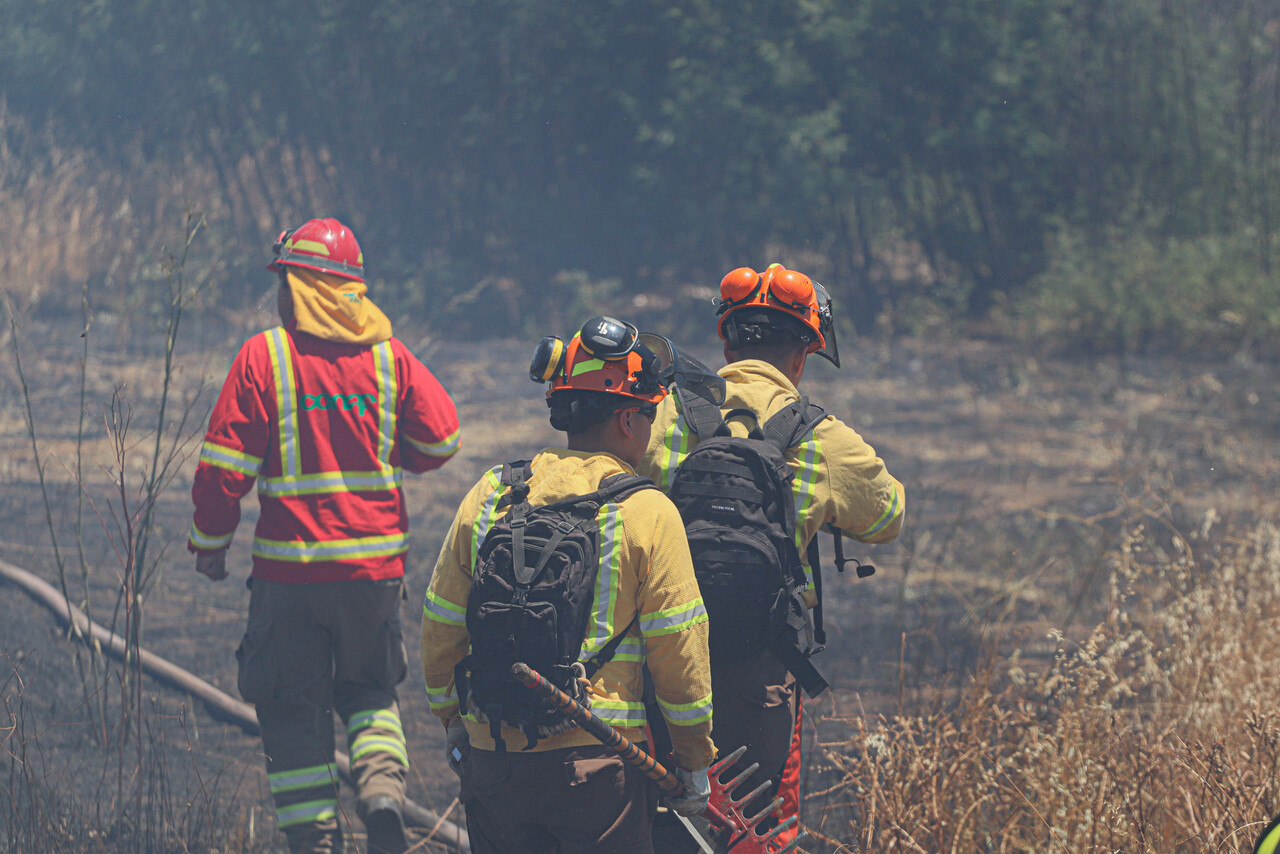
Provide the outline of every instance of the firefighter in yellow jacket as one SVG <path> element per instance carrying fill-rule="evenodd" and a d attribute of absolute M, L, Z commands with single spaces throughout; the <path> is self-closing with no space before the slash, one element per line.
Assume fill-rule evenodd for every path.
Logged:
<path fill-rule="evenodd" d="M 679 513 L 660 489 L 637 487 L 633 469 L 646 451 L 656 407 L 668 392 L 660 361 L 629 324 L 600 316 L 591 320 L 566 344 L 558 338 L 543 339 L 533 360 L 530 378 L 551 383 L 548 399 L 552 426 L 567 433 L 566 448 L 543 449 L 529 465 L 507 464 L 488 471 L 464 498 L 441 552 L 425 599 L 421 658 L 432 711 L 446 724 L 451 765 L 459 772 L 472 849 L 479 854 L 598 852 L 649 854 L 658 793 L 654 784 L 581 730 L 538 718 L 502 680 L 504 648 L 533 648 L 542 608 L 534 602 L 547 574 L 540 571 L 503 603 L 487 600 L 488 579 L 504 575 L 499 566 L 541 566 L 552 547 L 535 538 L 534 510 L 629 483 L 618 498 L 602 498 L 579 515 L 594 522 L 596 554 L 584 606 L 585 628 L 572 642 L 565 685 L 629 740 L 645 742 L 642 670 L 647 663 L 672 741 L 672 756 L 689 794 L 667 805 L 686 815 L 703 811 L 709 792 L 707 769 L 714 757 L 706 619 Z M 522 617 L 508 637 L 488 638 L 486 626 L 519 608 Z"/>
<path fill-rule="evenodd" d="M 727 364 L 719 373 L 728 386 L 723 404 L 709 414 L 717 425 L 722 414 L 734 435 L 746 436 L 752 421 L 735 416 L 733 410 L 750 410 L 759 425 L 800 398 L 807 357 L 815 352 L 840 366 L 827 292 L 806 275 L 774 264 L 762 274 L 744 266 L 726 274 L 721 284 L 718 330 Z M 829 414 L 784 455 L 794 475 L 791 486 L 796 514 L 796 547 L 802 557 L 822 526 L 830 525 L 865 543 L 885 543 L 898 536 L 905 505 L 904 490 L 869 444 L 853 429 Z M 743 762 L 760 762 L 760 769 L 748 786 L 772 779 L 783 801 L 783 816 L 799 814 L 799 701 L 796 678 L 771 651 L 735 660 L 713 660 L 713 686 L 717 701 L 715 743 L 724 752 L 745 743 L 749 750 Z M 659 407 L 648 448 L 637 471 L 652 478 L 666 491 L 676 470 L 699 441 L 697 408 L 709 405 L 696 396 L 679 393 L 667 397 Z M 811 609 L 817 602 L 811 567 L 806 562 L 804 602 Z"/>

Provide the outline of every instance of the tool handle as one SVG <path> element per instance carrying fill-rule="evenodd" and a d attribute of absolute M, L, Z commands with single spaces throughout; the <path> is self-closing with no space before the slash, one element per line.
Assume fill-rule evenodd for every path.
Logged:
<path fill-rule="evenodd" d="M 637 768 L 648 777 L 656 782 L 664 792 L 678 796 L 683 793 L 684 787 L 680 780 L 653 757 L 622 736 L 609 724 L 602 720 L 588 709 L 584 708 L 540 674 L 521 661 L 512 666 L 512 673 L 521 683 L 535 691 L 568 718 L 572 720 L 629 764 Z"/>

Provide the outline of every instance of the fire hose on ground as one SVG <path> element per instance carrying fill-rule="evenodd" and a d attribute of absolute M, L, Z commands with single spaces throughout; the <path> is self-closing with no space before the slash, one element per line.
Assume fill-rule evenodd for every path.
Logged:
<path fill-rule="evenodd" d="M 225 693 L 185 670 L 146 650 L 139 650 L 139 663 L 144 673 L 203 701 L 214 718 L 237 725 L 249 735 L 259 735 L 260 731 L 253 707 Z M 0 559 L 0 579 L 18 586 L 52 612 L 61 623 L 74 625 L 76 632 L 87 643 L 96 642 L 107 653 L 116 659 L 124 659 L 127 647 L 123 639 L 92 621 L 79 609 L 72 605 L 52 585 L 30 572 Z M 469 837 L 465 829 L 417 803 L 406 799 L 402 811 L 404 819 L 408 824 L 434 832 L 433 838 L 443 842 L 452 842 L 460 852 L 470 852 Z M 351 784 L 349 761 L 345 753 L 337 752 L 336 760 L 341 776 Z"/>

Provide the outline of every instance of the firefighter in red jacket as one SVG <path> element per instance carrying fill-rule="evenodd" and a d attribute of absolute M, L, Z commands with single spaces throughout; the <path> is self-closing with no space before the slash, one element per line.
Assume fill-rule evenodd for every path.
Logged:
<path fill-rule="evenodd" d="M 345 725 L 359 814 L 367 829 L 371 852 L 400 852 L 407 848 L 401 812 L 408 758 L 395 689 L 407 670 L 399 613 L 409 534 L 401 471 L 424 472 L 441 466 L 458 450 L 459 430 L 455 405 L 431 372 L 392 334 L 388 318 L 366 297 L 362 253 L 352 232 L 335 219 L 317 219 L 280 235 L 270 269 L 279 275 L 280 326 L 250 338 L 237 355 L 211 416 L 193 486 L 195 510 L 188 548 L 197 554 L 197 570 L 215 581 L 226 577 L 225 556 L 240 518 L 239 500 L 257 483 L 261 510 L 252 548 L 251 598 L 246 634 L 237 652 L 240 694 L 256 706 L 278 822 L 293 852 L 342 852 L 332 713 L 335 709 Z"/>

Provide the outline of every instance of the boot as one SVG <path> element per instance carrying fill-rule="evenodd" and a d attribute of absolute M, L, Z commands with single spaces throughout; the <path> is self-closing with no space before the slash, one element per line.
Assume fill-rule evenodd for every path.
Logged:
<path fill-rule="evenodd" d="M 362 804 L 361 816 L 366 828 L 367 833 L 369 854 L 403 854 L 409 847 L 399 803 L 389 796 L 381 795 L 373 798 L 366 804 Z"/>

